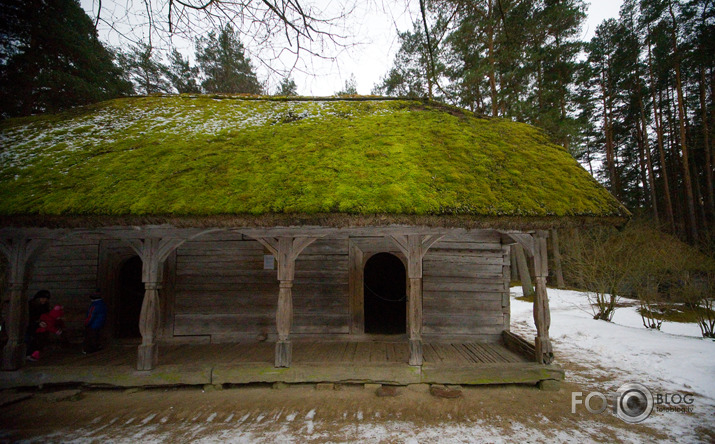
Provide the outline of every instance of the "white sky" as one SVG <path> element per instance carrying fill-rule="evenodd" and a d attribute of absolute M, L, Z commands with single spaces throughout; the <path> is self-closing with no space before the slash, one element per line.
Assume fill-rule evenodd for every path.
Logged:
<path fill-rule="evenodd" d="M 292 72 L 300 94 L 318 96 L 331 95 L 342 88 L 352 74 L 356 77 L 358 94 L 369 94 L 373 87 L 390 68 L 395 54 L 399 48 L 397 30 L 404 31 L 411 29 L 413 21 L 419 17 L 419 2 L 415 0 L 377 0 L 365 2 L 357 1 L 357 6 L 346 25 L 358 44 L 345 48 L 338 52 L 334 50 L 324 55 L 334 56 L 335 60 L 327 60 L 316 57 L 302 60 L 304 73 L 297 70 Z M 588 10 L 588 17 L 583 29 L 584 39 L 590 39 L 599 23 L 608 18 L 617 17 L 622 0 L 594 0 Z M 264 67 L 256 66 L 260 80 L 268 80 L 270 92 L 274 91 L 280 79 L 276 74 L 271 72 Z M 116 33 L 106 27 L 100 26 L 100 38 L 114 46 L 126 46 L 127 42 L 121 42 Z M 110 7 L 121 10 L 123 4 L 122 0 L 104 0 L 103 15 L 108 17 Z M 174 43 L 188 55 L 193 53 L 193 47 L 189 41 L 174 38 Z M 81 0 L 81 4 L 90 16 L 94 18 L 93 7 L 98 0 Z M 336 5 L 330 0 L 314 0 L 314 3 L 324 5 L 328 9 Z"/>

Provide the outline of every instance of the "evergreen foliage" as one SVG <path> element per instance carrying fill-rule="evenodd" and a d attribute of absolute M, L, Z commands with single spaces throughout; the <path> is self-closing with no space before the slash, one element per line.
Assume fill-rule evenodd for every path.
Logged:
<path fill-rule="evenodd" d="M 351 74 L 351 77 L 347 80 L 345 82 L 344 88 L 334 94 L 336 96 L 348 96 L 357 95 L 357 82 L 354 74 Z"/>
<path fill-rule="evenodd" d="M 113 55 L 98 40 L 93 24 L 76 0 L 30 0 L 26 1 L 0 0 L 0 94 L 0 112 L 4 117 L 56 111 L 74 106 L 95 102 L 131 93 L 131 85 L 122 79 L 119 68 L 113 63 Z"/>
<path fill-rule="evenodd" d="M 175 49 L 173 49 L 170 56 L 170 63 L 167 69 L 167 74 L 172 85 L 180 94 L 189 93 L 200 93 L 201 89 L 198 83 L 198 79 L 199 71 L 198 67 L 194 67 L 190 66 L 189 61 L 184 59 L 180 52 Z"/>
<path fill-rule="evenodd" d="M 118 61 L 123 70 L 124 76 L 133 83 L 137 92 L 141 94 L 168 93 L 172 92 L 172 82 L 170 79 L 169 70 L 163 64 L 156 50 L 149 45 L 142 43 L 131 48 L 125 52 L 120 52 L 118 56 Z"/>
<path fill-rule="evenodd" d="M 546 130 L 554 142 L 564 146 L 622 202 L 637 213 L 650 213 L 655 225 L 711 252 L 715 252 L 715 30 L 715 4 L 710 0 L 624 0 L 618 19 L 610 19 L 599 25 L 591 42 L 579 41 L 585 10 L 584 0 L 434 0 L 425 2 L 425 20 L 414 23 L 412 31 L 400 34 L 401 46 L 392 67 L 373 91 L 390 96 L 427 97 L 468 108 L 484 115 L 499 116 L 535 125 Z"/>
<path fill-rule="evenodd" d="M 295 82 L 292 78 L 287 77 L 282 79 L 278 89 L 275 95 L 289 97 L 298 95 L 297 86 Z"/>
<path fill-rule="evenodd" d="M 250 60 L 245 54 L 244 48 L 230 24 L 222 27 L 217 31 L 211 31 L 207 37 L 199 38 L 196 43 L 196 58 L 203 74 L 202 88 L 204 92 L 232 94 L 242 93 L 251 94 L 258 94 L 262 93 L 262 87 L 257 78 Z"/>

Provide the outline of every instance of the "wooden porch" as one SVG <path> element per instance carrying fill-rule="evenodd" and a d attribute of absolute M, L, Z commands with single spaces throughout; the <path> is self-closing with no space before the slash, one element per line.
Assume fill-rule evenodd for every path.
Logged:
<path fill-rule="evenodd" d="M 82 355 L 78 349 L 72 348 L 48 350 L 39 362 L 29 362 L 20 370 L 0 373 L 0 388 L 71 383 L 127 387 L 143 386 L 265 383 L 281 382 L 290 383 L 334 382 L 339 383 L 378 383 L 400 385 L 423 383 L 462 384 L 499 384 L 514 383 L 535 384 L 543 380 L 563 380 L 563 370 L 557 366 L 536 364 L 496 343 L 424 343 L 424 361 L 422 366 L 408 366 L 409 346 L 407 342 L 296 342 L 293 346 L 293 364 L 288 368 L 274 368 L 275 343 L 252 343 L 187 345 L 165 345 L 160 347 L 160 364 L 152 371 L 136 371 L 137 345 L 127 346 L 116 345 L 91 355 Z"/>

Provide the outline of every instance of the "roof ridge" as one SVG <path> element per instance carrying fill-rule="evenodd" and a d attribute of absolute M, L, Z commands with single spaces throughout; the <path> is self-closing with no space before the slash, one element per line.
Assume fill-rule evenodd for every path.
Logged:
<path fill-rule="evenodd" d="M 196 98 L 207 98 L 233 100 L 274 101 L 278 102 L 287 101 L 304 101 L 309 102 L 330 101 L 408 101 L 428 103 L 440 103 L 426 98 L 404 97 L 394 97 L 370 95 L 320 96 L 274 96 L 266 95 L 217 93 L 197 93 L 178 94 L 156 93 L 155 94 L 127 96 L 123 98 L 151 98 L 158 97 L 195 99 Z"/>

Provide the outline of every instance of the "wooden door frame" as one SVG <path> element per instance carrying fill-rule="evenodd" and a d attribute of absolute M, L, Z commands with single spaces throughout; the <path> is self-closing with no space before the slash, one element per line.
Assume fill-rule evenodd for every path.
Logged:
<path fill-rule="evenodd" d="M 118 239 L 102 239 L 99 245 L 99 252 L 97 286 L 101 291 L 108 308 L 108 316 L 104 334 L 112 341 L 116 340 L 115 335 L 115 329 L 119 292 L 118 285 L 119 273 L 122 265 L 128 260 L 139 255 L 125 242 Z M 175 296 L 176 266 L 176 250 L 169 255 L 164 265 L 163 284 L 160 293 L 160 319 L 158 331 L 159 339 L 169 339 L 173 337 Z"/>
<path fill-rule="evenodd" d="M 409 279 L 407 275 L 407 260 L 404 255 L 388 236 L 376 236 L 372 237 L 349 237 L 349 284 L 350 316 L 349 335 L 365 335 L 364 292 L 364 269 L 367 262 L 372 256 L 381 253 L 389 253 L 400 259 L 405 267 L 406 289 L 406 296 L 409 296 Z M 409 323 L 407 319 L 407 329 L 409 329 Z M 409 316 L 406 309 L 405 317 Z"/>

